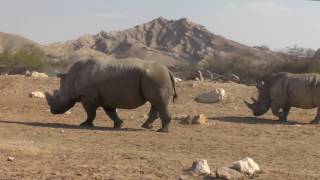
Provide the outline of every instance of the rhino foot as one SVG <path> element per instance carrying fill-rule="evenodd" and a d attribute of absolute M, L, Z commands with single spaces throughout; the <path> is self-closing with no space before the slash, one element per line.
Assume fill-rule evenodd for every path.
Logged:
<path fill-rule="evenodd" d="M 80 126 L 86 128 L 90 128 L 94 127 L 93 123 L 92 122 L 88 122 L 86 121 L 82 123 L 81 122 Z"/>
<path fill-rule="evenodd" d="M 148 129 L 152 129 L 153 127 L 151 124 L 145 123 L 142 125 L 143 128 Z"/>
<path fill-rule="evenodd" d="M 114 123 L 114 124 L 113 128 L 117 129 L 121 129 L 123 127 L 123 123 L 121 120 L 120 122 Z"/>
<path fill-rule="evenodd" d="M 168 133 L 169 131 L 170 130 L 166 127 L 167 128 L 161 128 L 158 130 L 157 131 L 157 132 L 161 132 Z"/>
<path fill-rule="evenodd" d="M 311 120 L 311 124 L 320 124 L 320 120 L 316 120 L 316 119 L 312 121 Z"/>

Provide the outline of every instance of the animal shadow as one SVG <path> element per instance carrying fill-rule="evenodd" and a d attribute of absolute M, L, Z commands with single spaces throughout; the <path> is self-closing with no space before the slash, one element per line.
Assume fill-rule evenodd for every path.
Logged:
<path fill-rule="evenodd" d="M 301 124 L 305 124 L 303 123 L 291 122 L 287 122 L 276 120 L 267 119 L 263 118 L 251 117 L 240 117 L 232 116 L 229 116 L 225 117 L 211 117 L 207 119 L 209 119 L 223 122 L 236 123 L 253 124 L 265 124 L 270 125 L 277 124 L 290 125 Z"/>
<path fill-rule="evenodd" d="M 0 123 L 13 124 L 24 125 L 38 127 L 50 128 L 67 129 L 91 130 L 106 131 L 143 131 L 143 129 L 124 128 L 118 129 L 110 127 L 100 127 L 96 126 L 91 128 L 80 127 L 79 125 L 75 125 L 58 123 L 50 123 L 36 122 L 32 122 L 14 121 L 10 121 L 0 120 Z"/>

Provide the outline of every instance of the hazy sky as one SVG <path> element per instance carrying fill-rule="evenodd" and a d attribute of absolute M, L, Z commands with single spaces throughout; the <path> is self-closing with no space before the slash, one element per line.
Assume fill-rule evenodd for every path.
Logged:
<path fill-rule="evenodd" d="M 73 39 L 85 34 L 95 34 L 102 30 L 108 31 L 113 30 L 122 30 L 151 20 L 160 16 L 170 19 L 178 19 L 182 17 L 186 17 L 195 22 L 204 25 L 212 32 L 247 45 L 266 45 L 274 49 L 295 45 L 317 49 L 320 48 L 320 1 L 290 0 L 44 0 L 43 0 L 0 0 L 0 31 L 7 32 L 16 33 L 41 43 L 46 43 Z"/>

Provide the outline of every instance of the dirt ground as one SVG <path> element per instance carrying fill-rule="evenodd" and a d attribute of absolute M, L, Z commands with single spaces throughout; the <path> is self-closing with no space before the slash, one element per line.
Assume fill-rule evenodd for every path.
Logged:
<path fill-rule="evenodd" d="M 289 115 L 289 123 L 280 123 L 270 113 L 255 119 L 243 103 L 242 99 L 248 99 L 256 92 L 254 87 L 231 83 L 195 82 L 184 82 L 176 84 L 179 98 L 176 104 L 171 104 L 170 108 L 173 116 L 184 114 L 195 115 L 203 112 L 208 118 L 208 123 L 204 125 L 185 125 L 174 119 L 170 125 L 170 133 L 160 133 L 156 132 L 160 125 L 160 120 L 156 121 L 154 129 L 147 130 L 140 127 L 146 119 L 142 116 L 148 112 L 151 105 L 147 104 L 135 110 L 118 110 L 120 117 L 124 119 L 125 124 L 123 130 L 113 130 L 111 120 L 99 109 L 95 123 L 96 127 L 92 129 L 83 129 L 78 126 L 86 117 L 80 103 L 71 110 L 71 114 L 53 115 L 48 111 L 48 107 L 44 99 L 29 98 L 28 94 L 33 91 L 51 91 L 58 86 L 58 80 L 54 78 L 37 79 L 20 76 L 0 76 L 0 179 L 180 179 L 216 179 L 202 176 L 194 176 L 187 171 L 191 166 L 193 161 L 199 159 L 207 159 L 212 171 L 219 167 L 231 165 L 235 161 L 247 156 L 251 157 L 262 167 L 262 172 L 253 178 L 258 179 L 320 179 L 320 125 L 309 125 L 315 114 L 315 110 L 309 110 L 293 109 Z M 221 87 L 226 90 L 228 97 L 225 102 L 214 104 L 202 104 L 194 102 L 194 97 L 199 94 L 210 90 L 214 87 Z M 9 161 L 7 157 L 13 157 L 14 161 Z"/>

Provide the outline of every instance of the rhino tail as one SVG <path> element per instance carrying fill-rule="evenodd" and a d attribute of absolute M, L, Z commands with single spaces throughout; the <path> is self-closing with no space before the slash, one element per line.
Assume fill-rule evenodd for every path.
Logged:
<path fill-rule="evenodd" d="M 171 72 L 169 70 L 169 73 L 170 77 L 174 92 L 173 97 L 173 103 L 175 103 L 177 98 L 178 98 L 178 97 L 175 86 L 175 81 L 173 76 Z"/>

